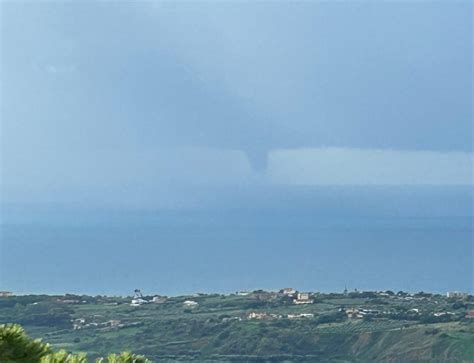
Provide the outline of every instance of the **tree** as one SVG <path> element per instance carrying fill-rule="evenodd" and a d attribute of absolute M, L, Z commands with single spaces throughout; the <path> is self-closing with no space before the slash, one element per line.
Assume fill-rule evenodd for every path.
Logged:
<path fill-rule="evenodd" d="M 49 354 L 40 359 L 40 363 L 88 363 L 87 356 L 85 353 L 72 354 L 62 350 L 61 351 Z M 99 358 L 95 360 L 95 363 L 150 363 L 150 361 L 144 357 L 128 352 L 123 352 L 119 354 L 109 354 L 107 358 Z"/>
<path fill-rule="evenodd" d="M 84 353 L 75 354 L 71 354 L 67 352 L 64 350 L 60 350 L 59 352 L 55 352 L 47 355 L 41 358 L 39 362 L 42 363 L 87 363 L 87 355 Z"/>
<path fill-rule="evenodd" d="M 5 363 L 25 363 L 40 362 L 41 358 L 51 353 L 52 353 L 50 346 L 38 339 L 32 340 L 27 336 L 23 328 L 18 325 L 0 325 L 0 362 Z"/>
<path fill-rule="evenodd" d="M 97 363 L 106 363 L 104 362 L 111 363 L 150 363 L 150 361 L 143 356 L 139 356 L 131 353 L 129 352 L 123 352 L 119 354 L 111 354 L 107 357 L 107 361 L 104 361 L 102 357 L 95 362 Z"/>
<path fill-rule="evenodd" d="M 11 325 L 0 325 L 0 363 L 88 363 L 87 354 L 83 353 L 72 354 L 64 350 L 53 352 L 49 344 L 43 343 L 40 339 L 33 340 L 27 336 L 24 330 L 20 325 L 13 324 Z M 100 358 L 96 359 L 95 363 L 151 363 L 148 359 L 143 356 L 134 354 L 129 352 L 123 352 L 118 354 L 111 354 L 104 358 Z"/>
<path fill-rule="evenodd" d="M 71 354 L 63 350 L 48 355 L 44 357 L 40 360 L 40 363 L 88 363 L 87 356 L 85 353 Z M 128 352 L 123 352 L 119 354 L 109 354 L 107 358 L 99 358 L 95 360 L 95 363 L 150 363 L 150 361 L 144 357 Z"/>

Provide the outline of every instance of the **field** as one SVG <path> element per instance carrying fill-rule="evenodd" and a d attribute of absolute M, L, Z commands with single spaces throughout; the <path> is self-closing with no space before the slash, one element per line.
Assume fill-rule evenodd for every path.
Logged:
<path fill-rule="evenodd" d="M 454 298 L 421 293 L 416 295 L 371 292 L 343 294 L 310 294 L 311 304 L 294 304 L 294 297 L 278 293 L 258 290 L 244 296 L 236 295 L 203 294 L 158 299 L 158 303 L 152 303 L 152 296 L 145 296 L 146 304 L 131 306 L 131 297 L 50 296 L 42 295 L 16 296 L 0 298 L 0 323 L 18 323 L 23 325 L 31 336 L 43 338 L 54 346 L 76 352 L 84 351 L 95 357 L 114 351 L 130 350 L 145 355 L 155 361 L 324 361 L 338 362 L 361 361 L 412 362 L 434 361 L 474 362 L 474 319 L 467 317 L 468 311 L 474 308 L 473 296 Z M 184 301 L 194 301 L 189 307 Z"/>

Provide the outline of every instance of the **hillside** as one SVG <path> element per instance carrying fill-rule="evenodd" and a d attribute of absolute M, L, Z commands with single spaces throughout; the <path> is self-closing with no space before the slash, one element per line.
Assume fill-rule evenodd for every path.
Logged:
<path fill-rule="evenodd" d="M 260 291 L 250 293 L 225 295 L 212 294 L 172 297 L 145 296 L 131 307 L 132 298 L 99 296 L 95 297 L 71 295 L 59 296 L 36 295 L 0 297 L 0 323 L 21 323 L 32 337 L 42 337 L 58 349 L 87 352 L 93 357 L 116 351 L 130 350 L 156 361 L 320 361 L 343 362 L 353 361 L 402 362 L 430 362 L 435 361 L 474 362 L 474 320 L 468 316 L 474 307 L 474 298 L 470 296 L 448 297 L 423 293 L 411 295 L 405 293 L 371 292 L 340 294 L 309 293 L 300 295 Z"/>

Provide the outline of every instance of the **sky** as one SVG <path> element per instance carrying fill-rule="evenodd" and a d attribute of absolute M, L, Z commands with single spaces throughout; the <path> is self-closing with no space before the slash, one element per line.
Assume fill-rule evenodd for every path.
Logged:
<path fill-rule="evenodd" d="M 379 216 L 472 217 L 473 162 L 472 85 L 472 5 L 471 1 L 405 2 L 180 2 L 154 1 L 20 2 L 1 2 L 1 145 L 1 198 L 3 225 L 41 219 L 43 211 L 59 208 L 119 211 L 189 211 L 266 210 L 289 216 L 301 211 L 338 218 L 349 216 Z M 461 242 L 472 250 L 472 228 Z M 25 210 L 37 210 L 34 218 Z M 472 269 L 466 272 L 472 282 Z"/>

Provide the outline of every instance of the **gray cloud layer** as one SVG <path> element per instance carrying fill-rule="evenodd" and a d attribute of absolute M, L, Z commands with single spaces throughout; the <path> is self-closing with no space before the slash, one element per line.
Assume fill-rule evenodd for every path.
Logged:
<path fill-rule="evenodd" d="M 2 107 L 1 111 L 2 197 L 11 200 L 47 200 L 80 198 L 76 190 L 100 190 L 111 199 L 121 200 L 138 189 L 145 199 L 152 193 L 156 200 L 173 200 L 174 187 L 248 185 L 399 184 L 470 184 L 472 141 L 472 11 L 470 3 L 330 3 L 320 2 L 280 3 L 130 2 L 24 3 L 5 2 L 1 4 Z"/>

